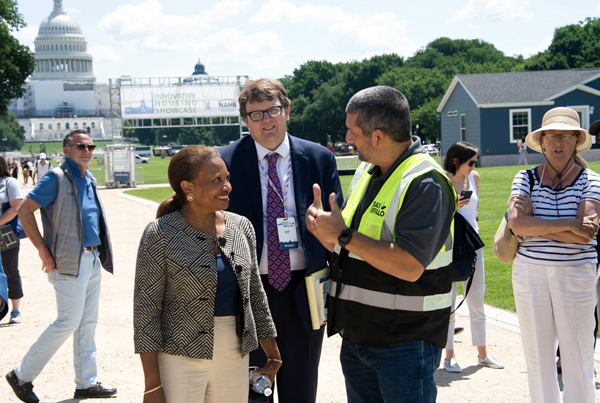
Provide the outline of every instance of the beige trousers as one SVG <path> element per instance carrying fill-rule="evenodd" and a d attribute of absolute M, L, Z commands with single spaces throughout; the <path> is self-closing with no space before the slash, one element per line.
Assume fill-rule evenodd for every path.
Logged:
<path fill-rule="evenodd" d="M 241 357 L 241 339 L 236 333 L 235 317 L 229 316 L 227 317 L 215 317 L 213 360 L 198 359 L 159 353 L 159 365 L 162 383 L 167 403 L 215 403 L 219 402 L 236 403 L 248 403 L 249 377 L 249 356 Z"/>

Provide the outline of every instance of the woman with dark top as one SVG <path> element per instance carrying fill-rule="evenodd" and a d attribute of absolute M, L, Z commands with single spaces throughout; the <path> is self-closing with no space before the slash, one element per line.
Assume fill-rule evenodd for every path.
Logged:
<path fill-rule="evenodd" d="M 23 296 L 22 284 L 18 265 L 20 245 L 18 243 L 17 246 L 11 249 L 1 253 L 2 261 L 2 266 L 7 278 L 8 290 L 8 294 L 12 307 L 9 322 L 11 324 L 17 324 L 21 323 L 20 301 Z M 19 184 L 17 180 L 10 176 L 7 162 L 5 158 L 0 155 L 0 205 L 3 207 L 0 210 L 0 226 L 7 224 L 17 216 L 17 208 L 23 198 Z"/>
<path fill-rule="evenodd" d="M 512 282 L 526 363 L 531 402 L 560 402 L 560 394 L 555 365 L 555 355 L 558 343 L 560 344 L 564 389 L 563 402 L 596 403 L 594 368 L 594 340 L 590 335 L 594 328 L 593 312 L 596 304 L 595 284 L 597 259 L 596 244 L 600 206 L 600 175 L 586 168 L 585 163 L 577 154 L 589 149 L 592 143 L 590 134 L 580 127 L 579 113 L 569 108 L 559 107 L 550 110 L 544 115 L 541 128 L 527 135 L 526 142 L 529 148 L 545 155 L 545 163 L 530 170 L 531 175 L 526 171 L 519 171 L 513 182 L 509 201 L 508 220 L 511 229 L 520 239 L 513 265 Z"/>
<path fill-rule="evenodd" d="M 137 260 L 134 296 L 134 351 L 140 355 L 145 378 L 144 402 L 248 402 L 248 353 L 257 348 L 259 341 L 267 356 L 267 363 L 257 372 L 267 374 L 272 381 L 282 363 L 275 339 L 276 333 L 258 271 L 255 235 L 251 224 L 246 218 L 226 211 L 231 190 L 227 168 L 216 149 L 203 146 L 186 146 L 173 157 L 168 167 L 168 177 L 175 194 L 160 205 L 156 220 L 148 224 L 140 243 Z"/>

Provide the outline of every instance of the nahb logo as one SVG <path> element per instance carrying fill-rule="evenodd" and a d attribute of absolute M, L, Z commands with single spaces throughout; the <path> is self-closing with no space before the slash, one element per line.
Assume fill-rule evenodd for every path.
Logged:
<path fill-rule="evenodd" d="M 382 203 L 375 201 L 374 201 L 370 211 L 370 213 L 380 216 L 384 216 L 385 214 L 385 210 L 387 207 L 388 206 L 383 206 Z"/>
<path fill-rule="evenodd" d="M 226 99 L 224 100 L 220 100 L 219 103 L 219 108 L 226 108 L 224 109 L 231 108 L 237 108 L 238 106 L 237 101 L 232 99 Z"/>

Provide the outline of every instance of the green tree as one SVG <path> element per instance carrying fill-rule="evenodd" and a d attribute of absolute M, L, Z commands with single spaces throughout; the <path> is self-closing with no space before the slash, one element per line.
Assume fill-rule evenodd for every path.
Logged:
<path fill-rule="evenodd" d="M 556 29 L 554 35 L 552 42 L 547 50 L 539 53 L 526 61 L 526 69 L 530 71 L 537 70 L 550 70 L 565 69 L 598 67 L 600 64 L 600 18 L 587 18 L 578 24 L 569 25 Z"/>
<path fill-rule="evenodd" d="M 15 115 L 10 112 L 0 116 L 0 146 L 2 150 L 19 150 L 23 147 L 25 138 L 25 129 L 19 124 Z"/>
<path fill-rule="evenodd" d="M 0 0 L 0 114 L 4 114 L 12 99 L 22 97 L 24 93 L 22 85 L 35 68 L 35 60 L 33 52 L 25 45 L 21 45 L 17 39 L 12 36 L 12 32 L 18 30 L 26 25 L 21 14 L 19 14 L 16 1 L 14 0 Z"/>

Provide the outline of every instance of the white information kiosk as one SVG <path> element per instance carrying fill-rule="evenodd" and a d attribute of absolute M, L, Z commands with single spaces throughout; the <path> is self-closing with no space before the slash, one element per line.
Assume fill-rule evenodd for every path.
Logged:
<path fill-rule="evenodd" d="M 106 188 L 126 187 L 136 187 L 135 145 L 110 144 L 104 146 L 105 164 L 105 184 Z"/>

